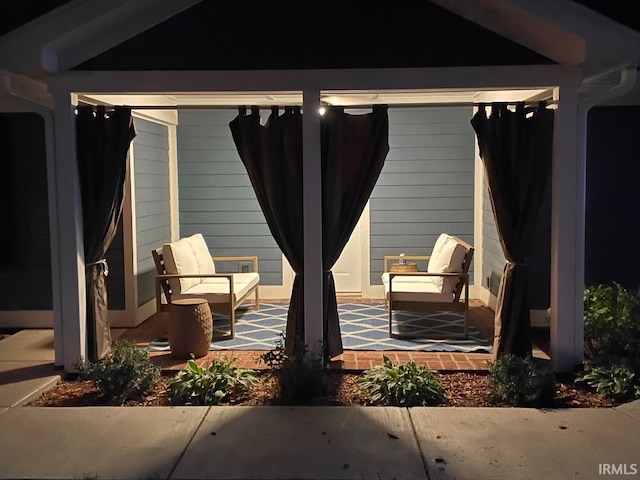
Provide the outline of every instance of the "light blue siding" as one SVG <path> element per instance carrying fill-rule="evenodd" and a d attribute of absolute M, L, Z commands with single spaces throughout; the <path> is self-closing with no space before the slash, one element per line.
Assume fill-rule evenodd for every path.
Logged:
<path fill-rule="evenodd" d="M 483 255 L 482 278 L 482 285 L 487 288 L 495 295 L 497 295 L 499 284 L 503 274 L 503 270 L 506 262 L 495 224 L 495 218 L 493 213 L 485 177 L 483 184 Z"/>
<path fill-rule="evenodd" d="M 531 309 L 547 309 L 550 304 L 550 274 L 551 252 L 551 190 L 548 184 L 542 199 L 542 203 L 531 245 L 531 251 L 528 259 L 529 269 L 529 304 Z M 504 268 L 506 261 L 498 235 L 485 177 L 483 197 L 483 260 L 482 285 L 490 290 L 493 294 L 497 295 Z"/>
<path fill-rule="evenodd" d="M 180 236 L 186 236 L 196 233 L 202 233 L 212 254 L 216 256 L 234 256 L 255 255 L 259 257 L 261 285 L 282 285 L 282 255 L 269 230 L 245 169 L 237 153 L 228 124 L 238 115 L 235 109 L 224 110 L 179 110 L 179 123 L 177 129 L 179 202 L 180 208 Z M 223 264 L 219 268 L 234 269 L 234 265 Z M 236 272 L 240 266 L 235 265 Z"/>
<path fill-rule="evenodd" d="M 136 226 L 137 272 L 138 306 L 144 304 L 155 297 L 155 267 L 151 254 L 151 250 L 171 241 L 169 190 L 169 160 L 168 127 L 146 120 L 136 118 L 135 123 L 137 135 L 133 142 Z"/>
<path fill-rule="evenodd" d="M 372 286 L 381 284 L 380 276 L 383 270 L 383 256 L 403 253 L 410 255 L 429 255 L 439 235 L 444 232 L 458 236 L 473 245 L 474 199 L 474 147 L 475 137 L 469 121 L 472 115 L 471 107 L 456 107 L 452 108 L 389 108 L 389 138 L 390 150 L 382 172 L 371 196 L 370 207 L 371 236 L 370 241 L 370 278 Z M 427 265 L 418 265 L 423 270 Z"/>

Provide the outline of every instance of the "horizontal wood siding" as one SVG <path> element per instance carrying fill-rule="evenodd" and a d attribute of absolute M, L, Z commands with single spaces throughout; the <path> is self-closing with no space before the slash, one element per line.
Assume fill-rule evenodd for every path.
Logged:
<path fill-rule="evenodd" d="M 474 229 L 474 134 L 469 122 L 473 111 L 468 107 L 449 108 L 389 108 L 389 138 L 390 150 L 382 172 L 371 196 L 370 207 L 370 280 L 372 285 L 380 285 L 384 256 L 402 253 L 409 255 L 429 255 L 439 235 L 444 232 L 455 235 L 472 244 Z M 426 262 L 422 263 L 418 268 L 426 270 Z"/>
<path fill-rule="evenodd" d="M 151 250 L 171 241 L 169 190 L 169 160 L 168 127 L 146 120 L 135 118 L 137 135 L 133 142 L 135 195 L 137 267 L 137 274 L 138 306 L 142 305 L 155 297 L 155 267 L 151 254 Z"/>
<path fill-rule="evenodd" d="M 547 309 L 550 305 L 551 231 L 551 191 L 550 180 L 543 197 L 543 201 L 538 218 L 534 238 L 532 239 L 531 250 L 528 260 L 529 270 L 529 304 L 531 309 Z M 504 268 L 506 261 L 498 235 L 485 178 L 485 184 L 483 198 L 483 243 L 484 253 L 482 285 L 490 289 L 493 294 L 497 295 Z"/>
<path fill-rule="evenodd" d="M 52 310 L 52 292 L 46 158 L 44 120 L 36 113 L 0 113 L 0 141 L 2 145 L 2 174 L 0 178 L 0 193 L 3 203 L 3 218 L 1 236 L 2 254 L 0 258 L 0 311 L 36 310 Z"/>
<path fill-rule="evenodd" d="M 489 289 L 495 295 L 497 295 L 499 284 L 501 280 L 506 262 L 497 231 L 494 217 L 485 177 L 484 181 L 483 196 L 483 254 L 482 277 L 482 285 Z"/>
<path fill-rule="evenodd" d="M 223 110 L 183 110 L 178 112 L 179 123 L 177 129 L 180 230 L 181 237 L 202 233 L 212 254 L 216 256 L 230 256 L 255 255 L 259 256 L 260 284 L 265 285 L 282 285 L 282 255 L 268 228 L 245 169 L 237 153 L 228 125 L 238 113 L 235 109 Z M 218 268 L 230 271 L 240 271 L 240 264 L 221 264 Z M 267 118 L 269 111 L 263 111 L 262 115 Z"/>

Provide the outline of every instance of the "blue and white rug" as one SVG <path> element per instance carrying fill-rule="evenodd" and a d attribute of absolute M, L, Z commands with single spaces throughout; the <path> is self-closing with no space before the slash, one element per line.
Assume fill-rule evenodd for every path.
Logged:
<path fill-rule="evenodd" d="M 339 304 L 339 316 L 343 343 L 345 350 L 355 350 L 376 351 L 389 350 L 461 352 L 472 352 L 491 353 L 492 346 L 473 325 L 469 325 L 469 337 L 465 339 L 400 339 L 388 338 L 388 313 L 382 304 Z M 229 318 L 214 314 L 214 339 L 209 350 L 272 350 L 280 334 L 284 333 L 288 308 L 288 304 L 272 304 L 262 303 L 259 310 L 240 310 L 236 312 L 235 338 L 227 340 L 216 340 L 217 336 L 229 333 Z M 394 312 L 394 332 L 411 333 L 438 336 L 444 336 L 462 332 L 464 323 L 462 314 L 451 312 L 441 312 L 426 314 L 415 312 Z M 149 346 L 152 351 L 169 351 L 168 342 L 154 341 Z"/>

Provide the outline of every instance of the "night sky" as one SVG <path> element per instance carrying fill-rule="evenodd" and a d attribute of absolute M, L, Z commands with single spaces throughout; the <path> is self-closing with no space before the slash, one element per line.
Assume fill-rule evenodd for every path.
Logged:
<path fill-rule="evenodd" d="M 2 15 L 0 15 L 0 36 L 35 18 L 64 4 L 70 0 L 2 0 Z M 579 3 L 630 27 L 640 31 L 640 2 L 633 0 L 574 0 Z M 325 10 L 325 12 L 318 15 L 329 20 L 337 15 Z M 389 28 L 401 29 L 403 25 L 388 25 Z M 378 8 L 371 8 L 366 10 L 375 12 Z M 378 2 L 371 2 L 371 6 L 376 6 Z M 271 2 L 265 2 L 272 5 L 276 4 Z M 395 2 L 391 5 L 400 5 Z M 322 3 L 320 8 L 322 12 Z"/>

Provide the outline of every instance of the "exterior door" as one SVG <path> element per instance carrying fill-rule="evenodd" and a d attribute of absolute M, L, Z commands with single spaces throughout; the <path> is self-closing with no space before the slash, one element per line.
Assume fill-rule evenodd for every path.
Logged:
<path fill-rule="evenodd" d="M 350 238 L 341 255 L 332 270 L 334 278 L 337 293 L 355 293 L 360 294 L 362 291 L 362 264 L 363 252 L 362 231 L 363 215 L 358 222 Z"/>

